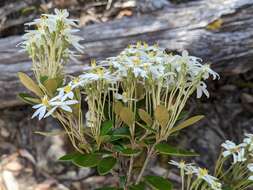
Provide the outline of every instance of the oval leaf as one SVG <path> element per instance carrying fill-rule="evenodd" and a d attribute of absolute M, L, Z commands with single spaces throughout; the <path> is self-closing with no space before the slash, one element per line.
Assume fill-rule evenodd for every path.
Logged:
<path fill-rule="evenodd" d="M 170 133 L 174 133 L 175 132 L 183 129 L 197 122 L 203 118 L 205 117 L 202 115 L 196 115 L 198 116 L 194 116 L 186 120 L 177 126 L 171 129 Z"/>
<path fill-rule="evenodd" d="M 140 117 L 148 126 L 152 126 L 153 121 L 151 117 L 147 112 L 142 109 L 139 109 L 138 112 Z"/>
<path fill-rule="evenodd" d="M 145 190 L 146 188 L 145 189 L 145 184 L 143 183 L 141 183 L 137 185 L 131 185 L 129 188 L 129 190 Z"/>
<path fill-rule="evenodd" d="M 124 126 L 122 127 L 116 128 L 114 129 L 112 134 L 111 141 L 113 141 L 117 140 L 121 138 L 130 138 L 130 133 L 129 128 L 125 126 L 124 128 Z"/>
<path fill-rule="evenodd" d="M 161 177 L 157 176 L 146 176 L 145 178 L 145 182 L 153 188 L 151 189 L 158 190 L 172 190 L 172 184 L 167 180 Z"/>
<path fill-rule="evenodd" d="M 42 101 L 40 99 L 36 98 L 33 97 L 28 94 L 24 93 L 20 93 L 19 95 L 18 93 L 18 98 L 19 98 L 26 103 L 33 105 L 36 104 L 38 104 Z"/>
<path fill-rule="evenodd" d="M 19 71 L 18 76 L 21 82 L 26 88 L 34 93 L 38 96 L 40 97 L 44 95 L 43 93 L 37 84 L 27 75 L 24 73 L 20 72 Z"/>
<path fill-rule="evenodd" d="M 104 175 L 110 172 L 113 168 L 117 162 L 116 158 L 109 156 L 111 157 L 106 157 L 102 159 L 99 163 L 97 167 L 97 170 L 100 175 Z"/>
<path fill-rule="evenodd" d="M 161 105 L 159 105 L 155 110 L 154 114 L 156 119 L 161 126 L 164 127 L 166 126 L 169 120 L 169 113 L 165 106 Z"/>
<path fill-rule="evenodd" d="M 44 82 L 44 86 L 49 94 L 52 96 L 53 96 L 56 91 L 57 87 L 57 80 L 55 79 L 48 79 Z"/>
<path fill-rule="evenodd" d="M 74 164 L 80 167 L 93 167 L 97 166 L 101 159 L 100 155 L 96 154 L 83 154 L 81 155 L 80 155 L 74 158 L 73 161 Z"/>
<path fill-rule="evenodd" d="M 96 190 L 124 190 L 121 188 L 107 187 L 104 187 L 95 189 Z"/>
<path fill-rule="evenodd" d="M 74 153 L 70 153 L 63 156 L 58 159 L 60 161 L 71 161 L 78 157 L 79 156 L 83 155 L 82 154 L 78 152 L 72 152 Z"/>
<path fill-rule="evenodd" d="M 122 155 L 129 156 L 138 155 L 141 151 L 139 149 L 135 149 L 127 148 L 125 149 L 124 149 L 120 151 Z"/>
<path fill-rule="evenodd" d="M 66 132 L 65 131 L 61 131 L 55 130 L 56 131 L 47 132 L 35 131 L 34 133 L 44 136 L 49 137 L 61 135 L 66 134 Z"/>
<path fill-rule="evenodd" d="M 135 117 L 134 119 L 134 113 L 127 107 L 123 107 L 120 112 L 120 119 L 126 124 L 130 127 L 133 125 Z"/>
<path fill-rule="evenodd" d="M 117 100 L 114 104 L 114 111 L 116 115 L 120 115 L 120 112 L 123 107 L 124 107 L 122 103 L 118 101 Z"/>
<path fill-rule="evenodd" d="M 103 136 L 107 134 L 112 128 L 113 126 L 113 122 L 111 121 L 106 121 L 105 123 L 104 121 L 101 127 L 100 135 Z"/>
<path fill-rule="evenodd" d="M 199 155 L 193 152 L 180 149 L 178 149 L 167 144 L 163 143 L 160 143 L 156 145 L 155 148 L 160 154 L 162 154 L 174 156 L 199 156 Z"/>

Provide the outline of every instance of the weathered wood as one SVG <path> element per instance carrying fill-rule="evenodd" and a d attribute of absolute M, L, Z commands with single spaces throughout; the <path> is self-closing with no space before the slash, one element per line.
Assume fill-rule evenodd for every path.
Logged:
<path fill-rule="evenodd" d="M 80 35 L 84 37 L 82 43 L 86 48 L 85 54 L 81 56 L 81 63 L 72 63 L 67 66 L 66 71 L 70 73 L 80 72 L 84 66 L 92 58 L 102 59 L 116 54 L 130 43 L 136 42 L 138 40 L 143 40 L 149 43 L 158 42 L 161 46 L 166 47 L 171 50 L 180 50 L 185 49 L 189 50 L 191 54 L 204 58 L 204 60 L 212 62 L 216 71 L 228 74 L 234 74 L 243 73 L 253 68 L 253 18 L 253 0 L 203 0 L 172 7 L 170 6 L 161 11 L 153 12 L 147 15 L 119 20 L 112 21 L 107 23 L 91 25 L 81 29 Z M 16 98 L 16 94 L 23 90 L 17 79 L 16 73 L 19 71 L 31 73 L 30 69 L 31 64 L 30 60 L 25 53 L 19 52 L 15 45 L 21 41 L 21 36 L 16 36 L 0 40 L 0 103 L 0 108 L 22 104 Z M 223 25 L 214 30 L 208 29 L 208 24 L 217 20 Z"/>

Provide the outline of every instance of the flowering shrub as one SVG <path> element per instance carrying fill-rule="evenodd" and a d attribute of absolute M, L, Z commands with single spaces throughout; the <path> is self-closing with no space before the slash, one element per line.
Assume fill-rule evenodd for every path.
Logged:
<path fill-rule="evenodd" d="M 75 77 L 64 75 L 64 65 L 71 59 L 75 59 L 76 53 L 69 49 L 73 47 L 81 53 L 83 49 L 79 42 L 81 38 L 73 34 L 78 30 L 71 28 L 76 26 L 76 21 L 68 18 L 69 14 L 66 10 L 56 10 L 54 15 L 45 14 L 28 25 L 35 25 L 35 29 L 27 31 L 21 46 L 27 51 L 33 62 L 32 68 L 35 76 L 35 81 L 23 73 L 19 73 L 20 80 L 33 95 L 22 93 L 18 96 L 26 102 L 33 105 L 35 111 L 32 117 L 37 117 L 41 119 L 51 116 L 59 121 L 67 134 L 74 148 L 75 152 L 63 156 L 58 160 L 71 162 L 80 167 L 96 167 L 99 174 L 104 175 L 111 173 L 120 179 L 119 188 L 135 190 L 148 188 L 165 190 L 172 189 L 172 184 L 164 178 L 157 176 L 145 176 L 145 170 L 152 156 L 162 154 L 172 156 L 197 156 L 194 152 L 179 149 L 171 146 L 166 142 L 173 135 L 203 118 L 203 116 L 199 115 L 183 120 L 184 109 L 188 99 L 194 93 L 199 99 L 202 95 L 209 96 L 205 80 L 209 78 L 219 79 L 219 75 L 210 69 L 209 65 L 203 64 L 200 58 L 189 55 L 187 51 L 183 51 L 181 56 L 168 53 L 157 45 L 151 45 L 141 42 L 128 47 L 115 57 L 111 57 L 99 63 L 93 60 L 90 67 L 80 75 Z M 230 142 L 226 142 L 223 146 L 226 150 L 218 162 L 215 177 L 208 175 L 207 170 L 199 168 L 191 164 L 179 163 L 172 161 L 171 164 L 178 166 L 181 170 L 183 189 L 211 189 L 220 189 L 223 184 L 218 181 L 226 177 L 223 173 L 224 162 L 229 155 L 233 155 L 234 161 L 233 167 L 238 162 L 244 162 L 245 145 L 237 146 Z M 137 161 L 144 158 L 143 164 L 138 166 Z M 85 113 L 83 105 L 87 105 L 88 109 Z M 189 176 L 185 187 L 185 175 Z M 192 180 L 196 175 L 197 179 Z M 240 151 L 236 153 L 235 149 Z"/>

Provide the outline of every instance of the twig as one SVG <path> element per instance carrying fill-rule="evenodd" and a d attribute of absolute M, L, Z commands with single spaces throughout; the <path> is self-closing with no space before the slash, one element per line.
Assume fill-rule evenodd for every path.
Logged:
<path fill-rule="evenodd" d="M 154 150 L 156 143 L 154 144 L 153 145 L 149 151 L 148 150 L 147 156 L 144 163 L 140 173 L 139 174 L 137 178 L 136 183 L 137 185 L 139 183 L 143 175 L 149 161 L 154 151 Z"/>

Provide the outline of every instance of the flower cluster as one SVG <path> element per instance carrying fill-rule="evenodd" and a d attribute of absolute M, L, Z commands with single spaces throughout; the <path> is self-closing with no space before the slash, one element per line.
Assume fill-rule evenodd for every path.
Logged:
<path fill-rule="evenodd" d="M 233 164 L 241 163 L 245 163 L 247 166 L 247 170 L 248 168 L 249 175 L 248 179 L 252 181 L 253 181 L 253 163 L 250 162 L 252 162 L 253 154 L 253 134 L 250 134 L 246 133 L 245 136 L 244 140 L 243 138 L 243 143 L 241 143 L 237 145 L 233 142 L 228 140 L 224 143 L 222 145 L 223 148 L 225 149 L 222 154 L 225 158 L 232 155 L 233 159 Z"/>
<path fill-rule="evenodd" d="M 209 94 L 207 90 L 207 86 L 204 82 L 204 80 L 208 79 L 210 75 L 211 75 L 215 81 L 219 76 L 215 71 L 211 70 L 209 65 L 202 65 L 199 57 L 189 56 L 188 51 L 183 51 L 181 55 L 174 55 L 171 53 L 166 53 L 164 49 L 159 47 L 155 45 L 150 46 L 145 43 L 138 42 L 137 44 L 131 45 L 120 53 L 117 57 L 111 57 L 101 63 L 103 63 L 110 66 L 113 70 L 115 75 L 120 79 L 128 77 L 130 73 L 135 77 L 143 81 L 155 83 L 160 82 L 164 87 L 171 86 L 175 86 L 180 84 L 181 80 L 188 82 L 188 85 L 194 81 L 197 88 L 197 97 L 200 98 L 204 94 L 209 98 Z"/>
<path fill-rule="evenodd" d="M 190 176 L 190 179 L 194 174 L 197 178 L 196 180 L 192 182 L 191 189 L 194 189 L 197 184 L 201 184 L 201 180 L 207 183 L 212 190 L 220 190 L 222 189 L 222 185 L 218 178 L 215 177 L 209 174 L 207 169 L 198 167 L 191 163 L 189 164 L 187 164 L 183 161 L 177 162 L 173 160 L 172 160 L 168 163 L 175 166 L 177 166 L 182 172 L 183 170 L 184 174 L 181 173 L 181 175 L 187 174 L 186 175 Z M 190 184 L 187 184 L 188 188 Z M 206 189 L 208 189 L 207 187 Z"/>
<path fill-rule="evenodd" d="M 26 34 L 23 37 L 24 41 L 20 45 L 28 52 L 33 61 L 33 69 L 35 73 L 37 80 L 39 80 L 41 76 L 48 76 L 49 78 L 53 78 L 57 77 L 62 74 L 63 64 L 70 58 L 75 60 L 75 52 L 69 49 L 72 45 L 77 51 L 82 52 L 84 48 L 78 43 L 82 38 L 74 34 L 79 30 L 75 29 L 72 29 L 72 27 L 77 27 L 77 21 L 73 19 L 69 19 L 69 14 L 67 10 L 61 10 L 55 9 L 55 14 L 43 14 L 40 19 L 36 19 L 32 22 L 25 24 L 36 28 L 33 30 L 28 30 Z"/>
<path fill-rule="evenodd" d="M 103 81 L 109 84 L 119 83 L 132 76 L 133 77 L 140 82 L 155 84 L 161 84 L 168 89 L 169 87 L 174 88 L 180 85 L 182 88 L 186 88 L 192 85 L 197 91 L 197 97 L 200 98 L 204 94 L 209 97 L 206 84 L 203 81 L 211 75 L 214 79 L 220 78 L 217 73 L 210 69 L 209 65 L 203 65 L 200 63 L 201 59 L 193 56 L 189 56 L 188 51 L 183 51 L 182 55 L 167 54 L 164 49 L 161 48 L 156 45 L 149 46 L 145 43 L 138 42 L 137 44 L 131 45 L 120 53 L 117 57 L 112 57 L 102 62 L 98 65 L 93 61 L 89 70 L 85 71 L 84 73 L 70 81 L 67 85 L 57 89 L 58 93 L 54 99 L 60 99 L 63 103 L 68 98 L 72 100 L 74 97 L 74 89 L 79 88 L 84 88 L 88 86 L 93 82 L 99 81 Z M 70 25 L 74 25 L 74 21 L 67 19 L 68 14 L 64 11 L 60 11 L 56 10 L 57 15 L 44 15 L 47 17 L 39 19 L 31 24 L 51 23 L 55 23 L 50 27 L 50 31 L 54 31 L 58 29 L 53 26 L 59 26 L 55 22 L 60 19 Z M 115 92 L 114 97 L 116 99 L 120 99 L 126 102 L 129 100 L 134 100 L 134 98 L 128 97 L 126 93 L 118 94 L 120 93 Z M 115 90 L 109 85 L 107 90 Z M 55 109 L 47 114 L 52 114 Z M 26 43 L 30 44 L 30 38 Z M 103 67 L 102 64 L 107 65 L 107 67 Z"/>

